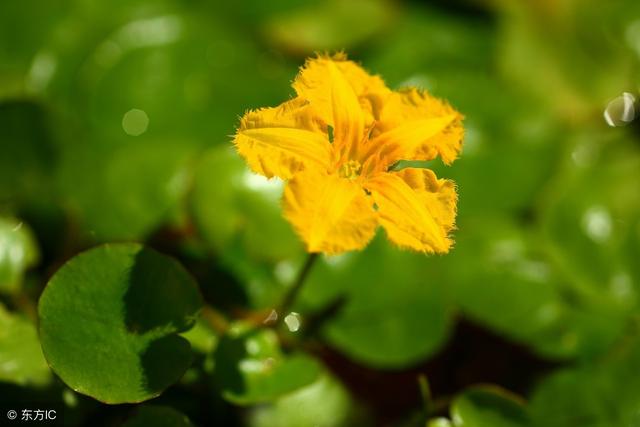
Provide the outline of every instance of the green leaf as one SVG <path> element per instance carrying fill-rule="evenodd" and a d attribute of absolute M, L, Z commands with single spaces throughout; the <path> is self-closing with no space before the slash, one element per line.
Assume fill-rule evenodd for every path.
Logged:
<path fill-rule="evenodd" d="M 51 381 L 51 372 L 43 356 L 35 326 L 27 320 L 17 315 L 11 314 L 0 305 L 0 380 L 14 383 L 22 386 L 39 385 L 45 385 Z"/>
<path fill-rule="evenodd" d="M 554 117 L 544 108 L 507 84 L 492 78 L 491 71 L 475 72 L 447 69 L 429 74 L 435 82 L 434 95 L 446 99 L 467 117 L 464 122 L 465 136 L 462 155 L 449 167 L 444 167 L 440 161 L 433 162 L 436 175 L 455 180 L 459 191 L 458 222 L 462 223 L 468 219 L 473 220 L 480 215 L 492 217 L 498 212 L 521 215 L 530 209 L 554 172 L 560 158 L 563 138 L 567 131 L 558 119 Z M 490 103 L 478 103 L 477 99 L 492 99 Z M 499 98 L 494 98 L 496 93 L 502 94 Z"/>
<path fill-rule="evenodd" d="M 576 292 L 573 284 L 574 278 L 566 275 L 537 234 L 521 227 L 508 218 L 497 216 L 491 219 L 487 218 L 462 226 L 464 233 L 460 233 L 454 250 L 443 259 L 444 280 L 452 289 L 455 300 L 464 314 L 473 320 L 511 339 L 526 345 L 539 354 L 552 358 L 591 357 L 607 350 L 623 333 L 627 315 L 605 300 L 594 299 Z"/>
<path fill-rule="evenodd" d="M 140 402 L 156 396 L 179 379 L 191 363 L 192 355 L 189 342 L 176 334 L 189 330 L 194 323 L 202 302 L 196 283 L 175 260 L 137 244 L 109 244 L 89 250 L 68 261 L 50 280 L 39 301 L 40 335 L 44 354 L 51 367 L 72 389 L 107 403 Z"/>
<path fill-rule="evenodd" d="M 427 424 L 427 427 L 453 427 L 453 424 L 447 419 L 443 417 L 440 417 L 429 420 Z"/>
<path fill-rule="evenodd" d="M 258 307 L 272 306 L 278 302 L 286 284 L 290 283 L 295 275 L 295 260 L 301 258 L 304 253 L 302 244 L 282 215 L 280 201 L 282 190 L 282 182 L 275 179 L 270 180 L 250 172 L 238 153 L 226 147 L 216 147 L 207 151 L 202 158 L 196 172 L 190 201 L 195 223 L 209 249 L 217 254 L 220 260 L 240 282 L 251 306 Z"/>
<path fill-rule="evenodd" d="M 280 427 L 285 426 L 308 427 L 332 427 L 362 425 L 352 422 L 353 414 L 356 404 L 342 384 L 330 375 L 323 373 L 316 381 L 305 387 L 280 398 L 271 404 L 259 407 L 251 415 L 251 427 Z"/>
<path fill-rule="evenodd" d="M 532 394 L 531 403 L 531 413 L 534 427 L 607 426 L 617 426 L 632 427 L 638 425 L 640 418 L 638 411 L 640 404 L 640 378 L 637 374 L 640 369 L 640 341 L 636 335 L 620 342 L 607 357 L 597 361 L 592 361 L 557 371 L 540 382 Z"/>
<path fill-rule="evenodd" d="M 630 254 L 628 244 L 636 235 L 634 225 L 640 213 L 640 200 L 637 196 L 640 177 L 640 151 L 635 143 L 626 132 L 600 132 L 590 130 L 576 134 L 575 142 L 571 147 L 571 157 L 564 166 L 563 173 L 543 210 L 544 232 L 560 263 L 575 280 L 576 288 L 616 305 L 621 309 L 637 307 L 640 303 L 640 290 L 632 279 L 632 274 L 637 265 L 637 258 Z"/>
<path fill-rule="evenodd" d="M 153 405 L 145 405 L 137 408 L 133 416 L 126 421 L 123 425 L 123 427 L 146 427 L 150 426 L 159 427 L 192 427 L 193 425 L 185 415 L 178 411 L 170 407 Z"/>
<path fill-rule="evenodd" d="M 549 109 L 574 121 L 592 122 L 594 109 L 600 109 L 605 101 L 620 94 L 623 88 L 631 88 L 637 75 L 635 57 L 624 43 L 626 29 L 630 28 L 640 11 L 637 2 L 627 1 L 608 2 L 600 7 L 584 7 L 584 4 L 562 1 L 547 5 L 537 2 L 523 2 L 503 3 L 502 13 L 499 17 L 501 31 L 499 65 L 507 77 L 547 103 Z"/>
<path fill-rule="evenodd" d="M 185 10 L 179 1 L 169 0 L 158 2 L 137 0 L 123 3 L 115 15 L 99 16 L 102 4 L 90 8 L 85 12 L 94 19 L 98 29 L 90 28 L 74 14 L 65 25 L 65 42 L 53 39 L 49 48 L 59 64 L 45 93 L 58 105 L 62 104 L 78 115 L 76 126 L 61 125 L 64 145 L 59 173 L 60 187 L 70 206 L 76 208 L 83 226 L 99 242 L 118 240 L 142 240 L 158 228 L 172 220 L 177 211 L 182 214 L 180 202 L 190 182 L 189 159 L 202 148 L 217 144 L 227 144 L 240 112 L 250 106 L 266 105 L 287 97 L 289 79 L 296 69 L 274 55 L 264 55 L 258 50 L 245 30 L 218 17 L 219 13 L 200 13 L 201 9 Z M 128 135 L 128 119 L 132 110 L 148 118 L 148 125 Z M 228 81 L 243 81 L 241 85 L 229 85 Z"/>
<path fill-rule="evenodd" d="M 437 259 L 394 249 L 380 232 L 376 239 L 362 252 L 324 258 L 320 264 L 315 266 L 301 295 L 302 302 L 314 308 L 300 308 L 300 312 L 321 309 L 339 298 L 344 298 L 345 304 L 335 317 L 328 320 L 322 332 L 331 344 L 357 361 L 371 366 L 390 369 L 409 366 L 435 353 L 446 341 L 451 328 L 452 309 L 445 292 L 438 279 Z"/>
<path fill-rule="evenodd" d="M 162 224 L 168 222 L 180 213 L 179 207 L 188 188 L 189 176 L 187 167 L 194 150 L 193 145 L 183 141 L 146 139 L 142 142 L 114 150 L 105 150 L 95 146 L 81 147 L 65 156 L 62 169 L 59 176 L 62 190 L 71 200 L 70 204 L 79 211 L 85 229 L 89 231 L 93 239 L 99 241 L 140 239 L 146 237 Z"/>
<path fill-rule="evenodd" d="M 276 261 L 288 257 L 303 250 L 289 224 L 282 217 L 280 202 L 282 190 L 282 182 L 276 179 L 268 180 L 249 171 L 239 154 L 228 147 L 217 147 L 207 151 L 201 160 L 196 174 L 192 198 L 192 207 L 197 225 L 211 248 L 217 251 L 234 244 L 234 240 L 240 240 L 243 249 L 249 252 L 249 256 L 262 260 Z"/>
<path fill-rule="evenodd" d="M 0 217 L 0 292 L 15 292 L 21 284 L 24 273 L 30 267 L 34 266 L 39 260 L 39 250 L 33 234 L 27 225 L 17 219 L 13 218 Z"/>
<path fill-rule="evenodd" d="M 466 314 L 494 329 L 519 339 L 526 339 L 548 327 L 562 311 L 557 275 L 549 261 L 545 259 L 544 252 L 534 244 L 530 237 L 506 218 L 501 220 L 483 221 L 481 226 L 466 227 L 457 240 L 455 248 L 446 260 L 451 269 L 455 265 L 465 265 L 464 269 L 450 270 L 448 275 L 453 288 L 456 300 Z"/>
<path fill-rule="evenodd" d="M 46 197 L 51 190 L 51 176 L 57 161 L 57 154 L 49 132 L 47 112 L 41 105 L 32 101 L 13 100 L 0 103 L 0 203 L 19 204 L 40 197 Z"/>
<path fill-rule="evenodd" d="M 320 365 L 313 359 L 307 355 L 295 353 L 291 354 L 283 354 L 279 347 L 278 338 L 274 331 L 269 329 L 247 329 L 237 325 L 229 334 L 221 338 L 215 354 L 215 373 L 218 384 L 222 391 L 223 396 L 230 401 L 241 405 L 270 401 L 312 383 L 318 376 L 320 372 Z"/>
<path fill-rule="evenodd" d="M 524 427 L 529 426 L 529 419 L 523 403 L 512 394 L 496 386 L 472 387 L 456 397 L 451 407 L 451 416 L 454 427 Z"/>
<path fill-rule="evenodd" d="M 427 89 L 436 89 L 441 81 L 450 80 L 455 81 L 459 72 L 472 69 L 475 74 L 492 66 L 496 40 L 494 27 L 488 20 L 470 15 L 463 16 L 448 12 L 443 8 L 425 3 L 418 4 L 404 3 L 399 5 L 399 18 L 390 31 L 385 32 L 385 43 L 380 43 L 372 50 L 363 64 L 367 69 L 380 74 L 392 88 L 411 85 L 423 86 Z M 432 79 L 434 70 L 448 69 L 448 74 L 444 71 L 442 78 Z M 476 103 L 491 108 L 491 104 L 500 101 L 495 99 L 490 103 L 478 103 L 477 98 L 470 94 L 468 96 L 476 99 Z M 466 86 L 459 91 L 472 92 L 481 88 Z"/>
<path fill-rule="evenodd" d="M 45 47 L 59 63 L 45 92 L 59 104 L 66 104 L 81 115 L 82 123 L 91 132 L 82 135 L 83 144 L 93 145 L 103 136 L 109 146 L 135 143 L 140 137 L 125 134 L 122 124 L 125 114 L 133 109 L 144 111 L 149 121 L 144 136 L 154 139 L 172 139 L 195 140 L 203 147 L 228 141 L 240 113 L 245 109 L 271 104 L 286 96 L 291 76 L 295 73 L 295 66 L 285 63 L 279 56 L 266 54 L 253 40 L 253 34 L 245 28 L 246 22 L 233 23 L 221 12 L 219 4 L 210 11 L 203 11 L 204 4 L 186 8 L 177 0 L 150 1 L 144 0 L 120 1 L 117 11 L 106 13 L 109 9 L 101 3 L 96 3 L 70 16 L 64 27 L 69 32 L 63 40 L 53 38 Z M 229 84 L 230 80 L 243 84 Z"/>
<path fill-rule="evenodd" d="M 218 342 L 218 337 L 216 334 L 202 318 L 199 318 L 190 330 L 181 335 L 189 341 L 193 349 L 203 354 L 208 355 L 213 352 Z"/>
<path fill-rule="evenodd" d="M 269 41 L 280 49 L 302 55 L 309 54 L 318 51 L 334 51 L 353 47 L 361 44 L 379 33 L 389 26 L 395 13 L 395 5 L 385 0 L 353 0 L 346 2 L 338 0 L 334 0 L 287 12 L 269 19 L 264 26 L 263 31 Z"/>
<path fill-rule="evenodd" d="M 22 96 L 37 83 L 37 75 L 30 66 L 36 61 L 47 62 L 40 49 L 50 37 L 53 29 L 75 4 L 68 2 L 54 0 L 45 4 L 35 0 L 28 0 L 21 4 L 6 2 L 0 3 L 0 99 L 5 98 Z M 16 38 L 12 36 L 20 32 L 22 37 Z"/>

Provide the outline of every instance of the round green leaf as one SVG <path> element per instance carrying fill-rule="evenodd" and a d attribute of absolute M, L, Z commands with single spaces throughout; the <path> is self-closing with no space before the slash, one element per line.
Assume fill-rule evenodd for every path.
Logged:
<path fill-rule="evenodd" d="M 624 331 L 625 315 L 605 301 L 591 299 L 575 293 L 573 278 L 567 278 L 536 234 L 523 230 L 507 217 L 496 217 L 491 220 L 487 218 L 460 227 L 465 230 L 459 237 L 454 250 L 444 258 L 446 275 L 445 279 L 452 289 L 456 301 L 465 315 L 503 335 L 531 347 L 538 353 L 548 357 L 561 358 L 576 356 L 591 356 L 606 350 Z M 464 270 L 457 267 L 464 264 Z"/>
<path fill-rule="evenodd" d="M 124 423 L 122 427 L 146 427 L 150 426 L 159 427 L 192 427 L 193 425 L 185 415 L 170 407 L 153 405 L 147 405 L 137 408 L 135 414 Z"/>
<path fill-rule="evenodd" d="M 523 404 L 514 396 L 504 390 L 494 386 L 485 386 L 483 387 L 475 387 L 467 390 L 457 397 L 454 401 L 451 408 L 451 416 L 455 427 L 525 427 L 529 425 L 528 415 Z"/>
<path fill-rule="evenodd" d="M 218 19 L 221 13 L 202 13 L 201 9 L 186 10 L 175 0 L 160 1 L 136 0 L 123 3 L 115 13 L 101 13 L 102 5 L 92 5 L 86 13 L 93 21 L 91 26 L 74 14 L 65 22 L 65 41 L 52 39 L 47 48 L 58 62 L 45 93 L 58 105 L 68 103 L 69 110 L 78 113 L 76 127 L 64 125 L 60 132 L 65 137 L 58 171 L 62 190 L 70 206 L 75 207 L 83 226 L 100 242 L 116 240 L 141 240 L 170 220 L 187 188 L 189 175 L 188 158 L 204 145 L 228 142 L 239 113 L 250 106 L 268 105 L 287 93 L 289 76 L 296 71 L 278 57 L 265 55 L 258 51 L 247 32 Z M 243 81 L 243 85 L 229 85 L 228 81 Z"/>
<path fill-rule="evenodd" d="M 71 259 L 53 276 L 42 295 L 39 303 L 40 335 L 44 354 L 51 367 L 72 389 L 107 403 L 138 402 L 157 396 L 164 389 L 178 380 L 191 363 L 192 353 L 188 341 L 177 334 L 192 328 L 202 303 L 196 283 L 176 261 L 139 244 L 111 244 L 94 248 Z"/>
<path fill-rule="evenodd" d="M 38 262 L 39 256 L 38 246 L 30 229 L 22 222 L 13 218 L 6 218 L 0 217 L 0 292 L 7 292 L 15 291 L 21 283 L 23 275 L 26 269 L 34 265 Z"/>
<path fill-rule="evenodd" d="M 177 215 L 188 186 L 188 163 L 194 149 L 193 144 L 187 141 L 176 140 L 145 139 L 134 144 L 115 149 L 90 145 L 75 147 L 64 153 L 61 169 L 58 176 L 61 189 L 69 199 L 69 204 L 77 210 L 84 226 L 94 240 L 101 242 L 113 240 L 132 240 L 144 238 Z"/>
<path fill-rule="evenodd" d="M 312 358 L 303 354 L 284 355 L 280 350 L 277 336 L 273 330 L 267 329 L 249 329 L 237 328 L 220 340 L 215 355 L 215 371 L 217 380 L 225 398 L 237 404 L 248 404 L 271 401 L 284 394 L 294 391 L 311 383 L 318 377 L 320 370 L 320 365 Z"/>
<path fill-rule="evenodd" d="M 395 249 L 386 241 L 386 237 L 381 233 L 364 251 L 333 257 L 326 257 L 312 270 L 300 300 L 313 308 L 300 308 L 300 312 L 320 310 L 340 298 L 344 299 L 345 304 L 333 318 L 327 320 L 323 333 L 332 345 L 356 360 L 371 366 L 390 369 L 410 366 L 435 353 L 446 341 L 451 327 L 452 311 L 445 290 L 440 284 L 437 259 Z"/>
<path fill-rule="evenodd" d="M 32 385 L 42 385 L 48 383 L 51 379 L 51 373 L 42 354 L 35 326 L 28 320 L 8 312 L 0 304 L 0 380 L 15 383 L 23 386 Z"/>
<path fill-rule="evenodd" d="M 52 38 L 44 47 L 59 62 L 44 91 L 58 103 L 67 103 L 80 114 L 84 124 L 99 132 L 82 135 L 82 144 L 94 145 L 97 134 L 104 137 L 113 146 L 120 143 L 133 144 L 144 135 L 153 138 L 180 138 L 199 141 L 203 146 L 215 142 L 226 142 L 233 131 L 238 114 L 248 107 L 253 108 L 274 103 L 287 92 L 290 75 L 295 74 L 295 66 L 286 63 L 277 55 L 265 55 L 264 48 L 257 46 L 250 32 L 242 26 L 231 23 L 218 6 L 210 11 L 203 11 L 199 4 L 187 9 L 177 0 L 151 1 L 150 0 L 120 1 L 118 9 L 106 14 L 106 6 L 96 3 L 65 20 L 65 35 L 63 39 Z M 128 135 L 122 120 L 133 110 L 143 111 L 149 121 L 145 131 L 141 136 Z M 229 81 L 243 81 L 242 85 L 229 85 Z"/>
<path fill-rule="evenodd" d="M 497 220 L 487 220 L 466 227 L 457 240 L 455 249 L 447 256 L 447 280 L 452 289 L 456 302 L 465 314 L 475 321 L 511 338 L 532 346 L 538 350 L 540 345 L 547 345 L 550 353 L 557 356 L 574 354 L 579 343 L 572 328 L 567 327 L 568 308 L 562 297 L 558 273 L 545 254 L 534 242 L 531 235 L 523 232 L 509 219 L 504 218 Z M 466 268 L 455 268 L 463 264 Z"/>

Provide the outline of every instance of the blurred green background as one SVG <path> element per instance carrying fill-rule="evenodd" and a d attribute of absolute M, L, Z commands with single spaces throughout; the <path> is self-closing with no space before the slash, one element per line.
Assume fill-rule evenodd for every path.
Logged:
<path fill-rule="evenodd" d="M 5 0 L 0 3 L 0 403 L 41 401 L 63 405 L 67 425 L 120 425 L 136 412 L 138 425 L 180 424 L 161 411 L 180 410 L 196 425 L 275 427 L 430 426 L 482 427 L 525 426 L 640 426 L 640 136 L 638 122 L 610 128 L 602 116 L 608 102 L 627 91 L 636 96 L 640 88 L 640 3 L 636 1 L 543 0 L 531 1 L 488 0 L 424 1 L 358 0 L 301 1 L 125 0 Z M 231 320 L 277 305 L 305 259 L 302 246 L 280 214 L 281 183 L 252 175 L 231 148 L 231 136 L 244 110 L 279 104 L 293 94 L 289 84 L 307 55 L 342 49 L 394 89 L 414 84 L 448 100 L 466 116 L 464 155 L 449 168 L 434 160 L 436 174 L 457 181 L 460 197 L 455 247 L 449 255 L 428 257 L 395 250 L 379 235 L 365 251 L 319 260 L 294 308 L 301 314 L 302 329 L 282 339 L 285 353 L 292 346 L 311 355 L 320 374 L 297 391 L 266 398 L 232 397 L 219 388 L 224 352 L 214 350 L 221 339 L 207 326 L 198 324 L 189 337 L 197 357 L 185 376 L 143 412 L 132 405 L 108 406 L 74 392 L 52 374 L 43 358 L 37 334 L 36 302 L 49 277 L 67 260 L 80 251 L 105 242 L 137 241 L 178 258 L 197 280 L 208 305 Z"/>

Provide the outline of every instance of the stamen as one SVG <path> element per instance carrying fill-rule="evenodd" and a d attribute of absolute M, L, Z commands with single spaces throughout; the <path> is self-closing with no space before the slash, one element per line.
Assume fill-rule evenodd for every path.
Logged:
<path fill-rule="evenodd" d="M 340 168 L 339 172 L 342 177 L 352 180 L 357 178 L 360 174 L 362 167 L 361 163 L 356 160 L 349 160 L 343 164 Z"/>

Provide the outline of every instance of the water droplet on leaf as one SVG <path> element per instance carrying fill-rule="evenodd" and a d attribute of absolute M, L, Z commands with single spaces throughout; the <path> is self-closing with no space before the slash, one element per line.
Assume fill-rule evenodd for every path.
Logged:
<path fill-rule="evenodd" d="M 301 323 L 300 315 L 299 314 L 295 312 L 291 312 L 285 317 L 284 321 L 286 325 L 290 332 L 296 332 L 300 329 Z"/>

